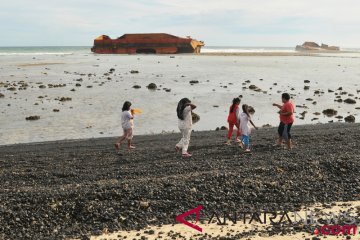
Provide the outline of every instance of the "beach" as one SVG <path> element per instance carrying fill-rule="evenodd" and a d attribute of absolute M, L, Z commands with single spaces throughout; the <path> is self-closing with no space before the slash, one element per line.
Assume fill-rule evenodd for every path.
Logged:
<path fill-rule="evenodd" d="M 360 52 L 351 50 L 340 52 L 297 52 L 288 48 L 205 48 L 202 54 L 156 55 L 93 55 L 86 47 L 34 47 L 30 48 L 0 48 L 0 183 L 0 239 L 252 239 L 337 239 L 345 236 L 328 236 L 314 234 L 315 229 L 320 229 L 331 215 L 323 213 L 328 210 L 335 214 L 351 213 L 354 225 L 360 225 L 360 165 L 359 136 Z M 234 142 L 232 146 L 225 145 L 226 135 L 226 120 L 230 104 L 235 97 L 241 97 L 241 104 L 251 105 L 255 110 L 253 120 L 260 129 L 254 130 L 251 138 L 252 154 L 247 156 Z M 173 149 L 180 138 L 175 111 L 178 101 L 186 96 L 198 107 L 194 110 L 201 118 L 194 126 L 189 150 L 195 154 L 191 159 L 185 159 Z M 296 105 L 293 132 L 295 148 L 290 151 L 273 146 L 277 136 L 278 115 L 273 103 L 281 103 L 281 95 L 287 91 Z M 123 145 L 120 156 L 115 153 L 114 142 L 122 133 L 120 118 L 123 101 L 132 101 L 132 107 L 140 109 L 143 113 L 135 115 L 135 151 L 128 152 Z M 242 222 L 242 213 L 288 212 L 291 219 L 298 210 L 302 214 L 311 209 L 319 221 L 310 223 L 290 222 L 272 224 Z M 199 225 L 204 229 L 201 233 L 175 221 L 176 216 L 202 205 Z M 221 213 L 229 215 L 228 224 L 220 225 Z M 347 220 L 340 216 L 335 223 L 346 227 Z M 209 221 L 213 213 L 219 214 L 219 221 Z M 186 219 L 195 224 L 194 214 Z M 234 214 L 238 216 L 237 223 L 232 222 Z"/>
<path fill-rule="evenodd" d="M 39 1 L 2 1 L 0 18 L 2 23 L 0 43 L 0 240 L 360 240 L 360 34 L 359 1 L 251 1 L 217 0 L 183 1 L 179 0 L 133 1 Z"/>
<path fill-rule="evenodd" d="M 290 224 L 270 225 L 264 229 L 252 225 L 232 224 L 222 229 L 214 223 L 207 224 L 208 215 L 214 212 L 224 212 L 245 211 L 249 212 L 264 211 L 294 211 L 316 206 L 317 212 L 337 206 L 345 206 L 354 214 L 355 224 L 359 226 L 360 175 L 359 124 L 337 123 L 301 125 L 297 121 L 293 128 L 295 147 L 290 151 L 273 146 L 277 133 L 276 128 L 262 128 L 252 132 L 253 155 L 245 155 L 235 143 L 231 146 L 224 146 L 226 131 L 193 131 L 189 150 L 195 155 L 190 159 L 184 159 L 173 148 L 180 137 L 179 133 L 134 136 L 134 142 L 137 148 L 129 153 L 123 145 L 121 155 L 116 154 L 114 148 L 115 137 L 56 141 L 0 146 L 0 181 L 2 185 L 0 192 L 0 239 L 153 239 L 163 228 L 162 239 L 219 239 L 218 234 L 226 235 L 222 239 L 289 239 L 314 239 L 313 231 L 323 224 Z M 200 234 L 175 223 L 175 217 L 200 205 L 203 207 L 198 225 L 206 231 Z M 344 219 L 339 219 L 338 225 L 346 224 Z M 114 233 L 111 238 L 105 234 Z M 350 239 L 358 239 L 356 234 Z M 319 234 L 319 239 L 325 238 Z"/>
<path fill-rule="evenodd" d="M 35 48 L 0 49 L 0 145 L 87 138 L 114 137 L 121 134 L 120 121 L 121 108 L 124 101 L 131 101 L 134 108 L 140 108 L 143 113 L 137 116 L 135 122 L 135 134 L 150 134 L 169 133 L 177 131 L 176 106 L 179 100 L 184 97 L 191 99 L 198 107 L 196 111 L 204 121 L 194 127 L 197 131 L 211 130 L 227 125 L 226 120 L 229 107 L 234 97 L 242 96 L 242 102 L 255 108 L 254 122 L 259 126 L 267 125 L 276 126 L 278 122 L 277 110 L 271 103 L 281 103 L 281 93 L 286 92 L 290 93 L 296 106 L 295 115 L 299 124 L 312 124 L 345 121 L 345 117 L 352 116 L 357 123 L 360 109 L 359 98 L 360 88 L 359 84 L 360 76 L 359 68 L 360 53 L 355 51 L 347 51 L 335 53 L 299 53 L 290 48 L 281 49 L 222 48 L 206 49 L 199 55 L 184 54 L 174 55 L 104 55 L 92 54 L 88 48 Z M 322 114 L 325 109 L 332 109 L 337 112 L 332 115 Z M 150 83 L 156 84 L 156 89 L 147 89 Z M 346 103 L 347 98 L 352 102 Z"/>

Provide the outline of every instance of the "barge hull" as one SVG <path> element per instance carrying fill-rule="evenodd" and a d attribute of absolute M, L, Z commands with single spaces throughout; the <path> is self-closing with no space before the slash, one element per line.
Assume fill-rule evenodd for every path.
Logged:
<path fill-rule="evenodd" d="M 165 54 L 188 53 L 200 53 L 201 47 L 205 45 L 202 41 L 198 41 L 189 37 L 185 38 L 181 38 L 169 34 L 161 33 L 159 34 L 126 34 L 116 39 L 112 39 L 106 35 L 102 35 L 94 40 L 94 45 L 91 49 L 92 52 L 100 54 Z"/>

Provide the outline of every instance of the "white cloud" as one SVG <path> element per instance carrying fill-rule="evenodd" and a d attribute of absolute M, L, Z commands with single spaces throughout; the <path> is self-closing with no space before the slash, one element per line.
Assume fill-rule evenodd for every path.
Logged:
<path fill-rule="evenodd" d="M 357 14 L 360 9 L 360 2 L 353 0 L 319 0 L 315 1 L 305 0 L 300 1 L 278 0 L 196 0 L 136 0 L 132 1 L 116 0 L 54 0 L 50 1 L 38 0 L 14 0 L 1 3 L 0 16 L 2 35 L 9 35 L 22 40 L 11 41 L 9 37 L 3 37 L 0 41 L 0 45 L 10 45 L 16 43 L 20 45 L 38 45 L 46 42 L 50 45 L 90 45 L 94 37 L 101 34 L 106 34 L 115 37 L 127 32 L 167 32 L 182 36 L 190 35 L 203 40 L 210 45 L 259 45 L 292 46 L 306 40 L 322 41 L 343 46 L 360 46 L 360 19 Z M 44 36 L 41 40 L 36 36 L 40 33 Z"/>

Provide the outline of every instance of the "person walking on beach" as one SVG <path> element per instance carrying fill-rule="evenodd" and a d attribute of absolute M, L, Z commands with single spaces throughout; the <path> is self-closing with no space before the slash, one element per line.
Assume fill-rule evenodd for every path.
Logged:
<path fill-rule="evenodd" d="M 227 121 L 228 121 L 229 127 L 227 135 L 227 140 L 225 144 L 230 145 L 231 145 L 231 139 L 234 127 L 235 125 L 237 129 L 236 133 L 236 137 L 235 139 L 237 143 L 241 142 L 241 140 L 239 138 L 240 134 L 241 135 L 240 131 L 239 122 L 238 115 L 239 117 L 239 105 L 241 101 L 240 98 L 234 98 L 231 107 L 230 105 L 230 109 Z"/>
<path fill-rule="evenodd" d="M 185 157 L 190 157 L 193 155 L 188 152 L 188 147 L 190 142 L 190 138 L 192 129 L 192 110 L 196 108 L 197 107 L 193 104 L 191 102 L 188 98 L 184 98 L 179 101 L 177 108 L 178 126 L 182 135 L 182 136 L 181 140 L 177 143 L 175 147 L 176 151 L 182 151 L 182 156 Z"/>
<path fill-rule="evenodd" d="M 118 154 L 120 150 L 120 146 L 125 139 L 127 139 L 128 143 L 128 150 L 135 149 L 135 148 L 132 144 L 133 135 L 134 121 L 133 122 L 134 116 L 134 112 L 131 108 L 130 110 L 131 104 L 131 102 L 127 101 L 125 101 L 122 108 L 121 120 L 121 124 L 123 129 L 123 136 L 119 138 L 117 142 L 115 143 L 115 147 L 117 151 Z"/>
<path fill-rule="evenodd" d="M 283 140 L 286 141 L 287 147 L 289 150 L 293 148 L 292 139 L 290 132 L 292 126 L 295 118 L 294 117 L 294 103 L 290 100 L 290 96 L 287 92 L 282 94 L 282 99 L 283 105 L 278 104 L 274 103 L 273 106 L 275 106 L 279 108 L 280 123 L 278 129 L 278 131 L 279 137 L 277 141 L 276 146 L 281 146 L 283 142 Z"/>
<path fill-rule="evenodd" d="M 240 146 L 245 148 L 244 153 L 251 153 L 250 146 L 250 140 L 251 128 L 250 124 L 256 129 L 258 129 L 253 122 L 252 122 L 250 113 L 249 112 L 249 106 L 245 104 L 243 105 L 242 106 L 242 111 L 239 116 L 240 121 L 241 141 L 242 142 L 240 145 Z"/>

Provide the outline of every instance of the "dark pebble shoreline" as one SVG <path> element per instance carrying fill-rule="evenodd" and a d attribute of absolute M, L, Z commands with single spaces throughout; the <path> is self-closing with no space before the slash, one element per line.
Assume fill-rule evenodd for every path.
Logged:
<path fill-rule="evenodd" d="M 183 159 L 174 149 L 175 144 L 180 138 L 180 134 L 167 134 L 135 136 L 136 150 L 128 154 L 123 144 L 123 156 L 116 155 L 114 148 L 115 138 L 105 138 L 37 143 L 0 146 L 0 192 L 0 239 L 59 239 L 76 238 L 87 239 L 92 235 L 100 235 L 105 228 L 110 232 L 123 230 L 140 229 L 150 225 L 173 224 L 177 215 L 202 204 L 207 211 L 270 209 L 277 210 L 296 210 L 303 206 L 307 206 L 317 202 L 328 203 L 339 201 L 354 201 L 360 199 L 360 124 L 331 123 L 327 124 L 293 126 L 293 133 L 296 147 L 291 151 L 277 148 L 272 146 L 276 137 L 276 128 L 265 128 L 252 132 L 253 155 L 244 155 L 234 142 L 232 147 L 224 145 L 226 131 L 193 132 L 189 150 L 195 154 L 191 159 Z M 285 231 L 273 228 L 274 235 Z"/>

